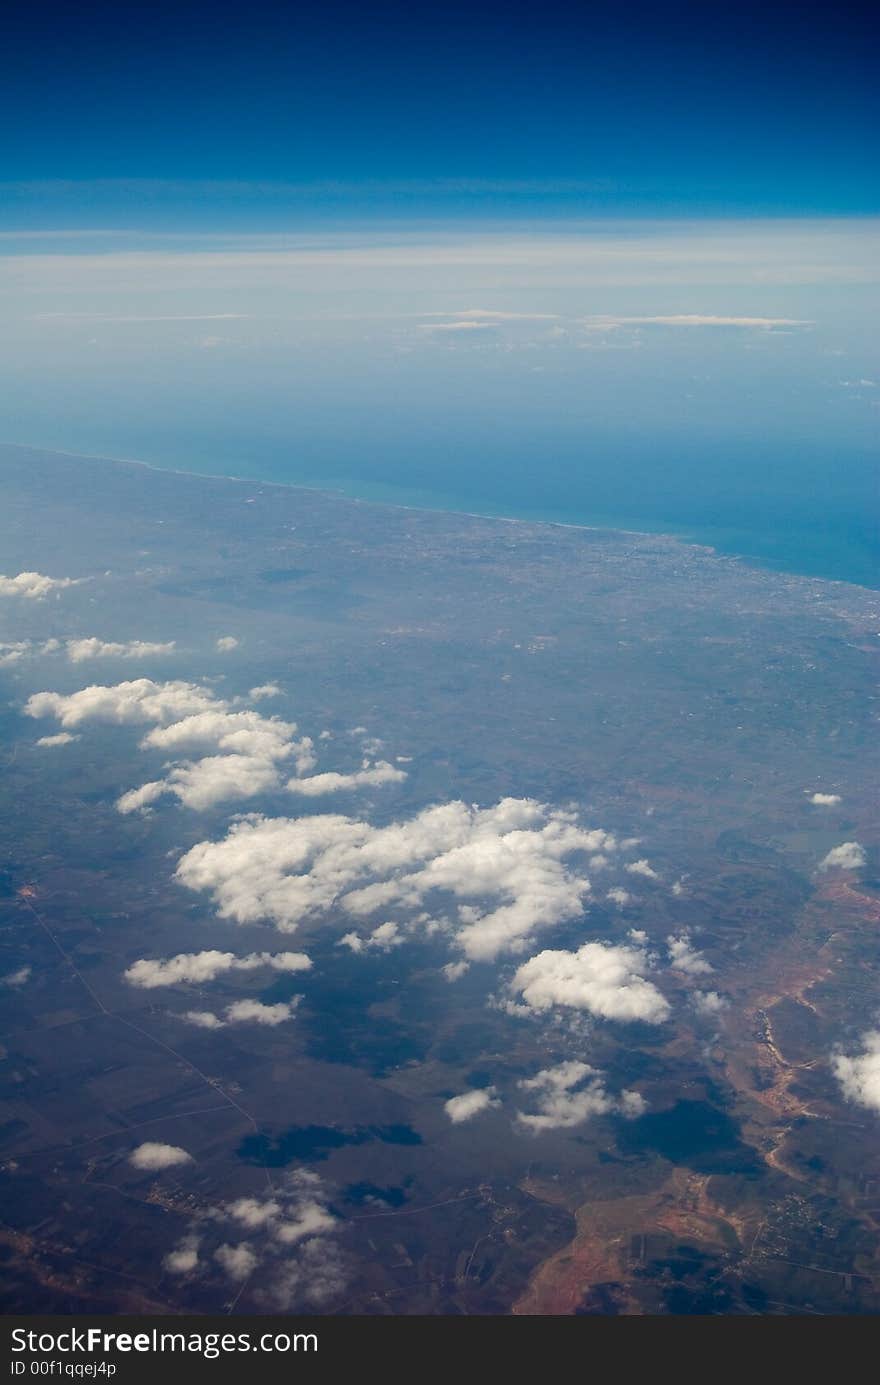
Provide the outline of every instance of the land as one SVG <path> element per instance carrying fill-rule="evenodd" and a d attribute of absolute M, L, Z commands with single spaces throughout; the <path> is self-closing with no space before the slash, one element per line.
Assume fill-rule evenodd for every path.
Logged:
<path fill-rule="evenodd" d="M 0 641 L 174 639 L 176 650 L 137 667 L 101 660 L 79 666 L 45 653 L 0 665 L 0 974 L 31 967 L 28 983 L 4 989 L 0 1073 L 1 1256 L 4 1312 L 265 1312 L 267 1278 L 259 1271 L 237 1290 L 215 1268 L 182 1280 L 163 1269 L 164 1256 L 220 1203 L 264 1193 L 287 1169 L 310 1168 L 327 1183 L 346 1282 L 319 1310 L 340 1313 L 876 1313 L 880 1307 L 880 1158 L 876 1113 L 845 1099 L 830 1062 L 876 1023 L 880 892 L 876 846 L 878 594 L 855 586 L 762 571 L 675 539 L 434 513 L 362 503 L 319 492 L 161 472 L 135 465 L 0 447 L 0 572 L 36 571 L 89 579 L 48 600 L 0 603 Z M 241 976 L 173 990 L 135 991 L 122 977 L 134 959 L 209 948 L 256 951 L 288 946 L 267 923 L 241 930 L 173 880 L 175 859 L 197 842 L 222 837 L 233 813 L 349 812 L 381 825 L 451 799 L 488 805 L 508 795 L 566 806 L 619 837 L 639 837 L 662 884 L 638 879 L 625 909 L 597 894 L 582 917 L 542 934 L 540 946 L 574 949 L 589 937 L 623 943 L 635 928 L 656 944 L 684 929 L 697 941 L 727 1008 L 710 1019 L 691 1006 L 692 977 L 663 975 L 674 1016 L 667 1025 L 523 1019 L 494 1004 L 516 962 L 476 966 L 452 985 L 439 970 L 450 953 L 429 937 L 365 957 L 338 947 L 339 927 L 307 922 L 291 942 L 314 959 L 309 977 L 246 978 L 250 994 L 269 1004 L 303 994 L 293 1024 L 206 1032 L 181 1023 L 180 1013 L 238 998 Z M 171 803 L 148 816 L 118 814 L 116 797 L 148 776 L 131 727 L 109 727 L 56 750 L 34 744 L 51 729 L 22 715 L 29 694 L 142 676 L 199 681 L 232 698 L 271 681 L 283 690 L 270 709 L 314 735 L 329 730 L 322 770 L 351 767 L 351 727 L 365 726 L 407 770 L 404 782 L 318 805 L 277 793 L 196 813 Z M 635 1121 L 612 1114 L 534 1136 L 511 1122 L 519 1080 L 574 1056 L 643 1093 L 648 1111 Z M 158 1175 L 133 1169 L 127 1156 L 140 1138 L 183 1145 L 194 1162 Z M 442 1107 L 452 1094 L 490 1082 L 506 1100 L 476 1121 L 452 1126 Z M 818 871 L 823 855 L 843 841 L 864 843 L 869 860 L 859 872 Z M 806 790 L 839 793 L 841 802 L 817 809 Z M 233 656 L 215 649 L 225 635 L 241 640 Z"/>

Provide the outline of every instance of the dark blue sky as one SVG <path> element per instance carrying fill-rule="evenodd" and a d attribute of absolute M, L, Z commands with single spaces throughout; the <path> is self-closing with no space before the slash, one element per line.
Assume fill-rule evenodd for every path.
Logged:
<path fill-rule="evenodd" d="M 8 225 L 215 224 L 269 226 L 302 222 L 310 216 L 576 214 L 864 213 L 877 210 L 878 51 L 876 19 L 852 6 L 685 4 L 432 4 L 211 5 L 43 4 L 5 8 L 0 112 L 3 221 Z"/>

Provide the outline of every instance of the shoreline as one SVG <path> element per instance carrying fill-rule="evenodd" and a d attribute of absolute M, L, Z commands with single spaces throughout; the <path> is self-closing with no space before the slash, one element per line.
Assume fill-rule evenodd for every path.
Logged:
<path fill-rule="evenodd" d="M 189 478 L 270 487 L 290 491 L 300 490 L 330 498 L 340 498 L 353 503 L 417 513 L 447 515 L 514 525 L 534 525 L 642 539 L 661 540 L 700 552 L 717 560 L 738 563 L 773 576 L 854 589 L 863 593 L 879 594 L 880 588 L 842 578 L 807 573 L 761 561 L 753 555 L 720 550 L 714 545 L 685 537 L 671 530 L 644 530 L 615 525 L 592 524 L 464 510 L 441 505 L 420 505 L 399 501 L 363 497 L 338 488 L 288 481 L 280 481 L 231 473 L 194 471 L 179 467 L 166 466 L 133 457 L 121 457 L 32 444 L 0 440 L 0 451 L 5 448 L 118 465 L 139 467 L 152 472 Z"/>

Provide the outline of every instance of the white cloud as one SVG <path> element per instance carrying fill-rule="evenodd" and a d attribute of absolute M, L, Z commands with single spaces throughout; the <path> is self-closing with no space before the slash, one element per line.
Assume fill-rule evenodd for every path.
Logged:
<path fill-rule="evenodd" d="M 643 858 L 624 866 L 627 873 L 656 881 L 660 878 L 647 859 Z"/>
<path fill-rule="evenodd" d="M 481 1112 L 494 1107 L 499 1107 L 501 1103 L 497 1098 L 496 1089 L 492 1086 L 480 1089 L 472 1089 L 450 1099 L 444 1103 L 444 1108 L 452 1124 L 458 1124 L 468 1121 Z"/>
<path fill-rule="evenodd" d="M 281 788 L 281 762 L 293 759 L 298 776 L 308 774 L 316 765 L 314 742 L 307 736 L 296 739 L 297 724 L 251 710 L 232 710 L 232 705 L 201 686 L 180 681 L 160 683 L 141 678 L 111 686 L 90 686 L 70 695 L 44 691 L 29 697 L 25 710 L 30 717 L 54 716 L 65 728 L 93 721 L 115 724 L 155 724 L 140 742 L 142 750 L 161 750 L 174 754 L 189 750 L 215 752 L 169 765 L 167 775 L 121 794 L 116 805 L 122 814 L 144 810 L 169 793 L 189 808 L 200 812 L 225 801 L 245 799 Z M 288 789 L 310 795 L 401 780 L 406 774 L 383 761 L 373 766 L 365 761 L 361 770 L 349 775 L 331 774 L 288 780 Z"/>
<path fill-rule="evenodd" d="M 673 314 L 649 316 L 612 316 L 592 315 L 582 320 L 584 325 L 593 330 L 612 329 L 622 326 L 710 327 L 733 327 L 762 329 L 766 330 L 781 327 L 803 327 L 815 325 L 810 321 L 797 319 L 696 314 Z"/>
<path fill-rule="evenodd" d="M 29 640 L 11 642 L 0 642 L 0 666 L 6 666 L 18 662 L 32 653 L 34 649 L 33 642 Z"/>
<path fill-rule="evenodd" d="M 223 636 L 216 639 L 216 649 L 220 652 L 229 652 L 237 648 L 240 642 L 235 636 Z"/>
<path fill-rule="evenodd" d="M 544 1011 L 564 1007 L 587 1011 L 597 1017 L 627 1021 L 636 1019 L 651 1023 L 660 1023 L 668 1017 L 669 1005 L 656 986 L 644 977 L 649 965 L 648 954 L 642 948 L 590 942 L 574 952 L 546 950 L 531 958 L 518 969 L 510 984 L 511 991 L 520 996 L 529 1010 Z"/>
<path fill-rule="evenodd" d="M 729 1002 L 716 991 L 695 991 L 691 997 L 691 1004 L 698 1014 L 707 1017 L 716 1016 L 728 1008 Z"/>
<path fill-rule="evenodd" d="M 499 311 L 475 308 L 447 313 L 429 313 L 424 315 L 430 317 L 446 317 L 459 320 L 516 321 L 557 320 L 558 314 Z"/>
<path fill-rule="evenodd" d="M 135 789 L 127 791 L 118 798 L 115 806 L 120 813 L 125 814 L 146 809 L 165 794 L 167 786 L 164 780 L 147 782 Z"/>
<path fill-rule="evenodd" d="M 441 967 L 441 972 L 449 983 L 453 982 L 461 978 L 470 969 L 470 964 L 466 961 L 461 961 L 448 963 Z"/>
<path fill-rule="evenodd" d="M 821 806 L 834 806 L 840 803 L 842 800 L 840 795 L 831 793 L 825 793 L 817 791 L 811 794 L 809 798 L 809 802 L 814 805 Z M 804 791 L 809 794 L 809 789 Z"/>
<path fill-rule="evenodd" d="M 145 677 L 111 686 L 91 685 L 69 695 L 46 691 L 33 694 L 26 703 L 25 713 L 34 719 L 52 716 L 68 729 L 93 721 L 119 725 L 156 723 L 165 724 L 196 713 L 222 706 L 209 691 L 194 684 L 181 681 L 157 683 Z"/>
<path fill-rule="evenodd" d="M 282 695 L 282 689 L 277 683 L 267 683 L 250 689 L 249 696 L 252 700 L 257 701 L 276 697 Z"/>
<path fill-rule="evenodd" d="M 200 760 L 173 768 L 163 781 L 156 781 L 120 796 L 116 806 L 121 813 L 125 814 L 150 804 L 167 793 L 173 794 L 187 807 L 196 811 L 203 811 L 225 801 L 250 798 L 278 787 L 279 780 L 277 768 L 271 761 L 256 757 L 232 754 L 205 757 Z"/>
<path fill-rule="evenodd" d="M 131 1152 L 128 1160 L 134 1167 L 144 1170 L 159 1170 L 191 1163 L 193 1157 L 181 1147 L 159 1142 L 144 1142 Z"/>
<path fill-rule="evenodd" d="M 76 664 L 97 657 L 117 657 L 137 659 L 173 653 L 176 642 L 158 643 L 137 640 L 125 642 L 107 642 L 94 637 L 76 639 L 70 639 L 66 641 L 67 654 L 70 661 Z"/>
<path fill-rule="evenodd" d="M 440 333 L 454 333 L 486 330 L 493 324 L 485 322 L 466 320 L 440 323 L 424 323 L 419 326 L 420 331 L 427 334 Z"/>
<path fill-rule="evenodd" d="M 225 1243 L 220 1245 L 214 1252 L 214 1258 L 225 1271 L 230 1278 L 237 1280 L 247 1279 L 253 1272 L 259 1263 L 258 1258 L 246 1242 L 235 1245 Z"/>
<path fill-rule="evenodd" d="M 212 1259 L 234 1280 L 241 1282 L 265 1266 L 267 1287 L 256 1288 L 257 1301 L 268 1301 L 277 1310 L 286 1310 L 295 1304 L 320 1306 L 344 1290 L 348 1269 L 343 1255 L 331 1244 L 341 1222 L 329 1211 L 327 1193 L 319 1176 L 307 1169 L 299 1169 L 282 1176 L 270 1195 L 245 1196 L 195 1213 L 194 1226 L 162 1261 L 167 1273 L 188 1274 Z M 243 1242 L 236 1238 L 243 1230 L 248 1238 Z"/>
<path fill-rule="evenodd" d="M 819 864 L 819 871 L 834 868 L 849 870 L 861 869 L 866 863 L 866 854 L 864 849 L 858 842 L 845 842 L 836 847 L 831 849 Z"/>
<path fill-rule="evenodd" d="M 14 971 L 7 974 L 0 978 L 0 985 L 7 988 L 14 989 L 26 984 L 32 973 L 32 967 L 26 964 Z"/>
<path fill-rule="evenodd" d="M 218 976 L 234 970 L 249 971 L 264 967 L 283 972 L 295 972 L 311 969 L 312 962 L 305 954 L 288 952 L 273 954 L 267 952 L 255 953 L 239 957 L 232 953 L 213 950 L 207 950 L 194 954 L 180 954 L 167 959 L 141 959 L 131 965 L 124 973 L 125 979 L 132 985 L 146 989 L 182 984 L 205 984 Z"/>
<path fill-rule="evenodd" d="M 710 963 L 691 944 L 690 937 L 687 932 L 683 932 L 677 936 L 669 935 L 666 940 L 671 966 L 676 970 L 690 976 L 695 976 L 709 974 L 714 970 Z"/>
<path fill-rule="evenodd" d="M 65 732 L 40 738 L 36 741 L 36 745 L 45 748 L 61 746 L 77 741 L 81 737 Z"/>
<path fill-rule="evenodd" d="M 198 1267 L 199 1261 L 199 1239 L 193 1235 L 185 1236 L 180 1244 L 163 1259 L 163 1268 L 170 1274 L 183 1274 L 190 1273 Z"/>
<path fill-rule="evenodd" d="M 398 924 L 393 921 L 388 921 L 374 928 L 371 933 L 365 937 L 355 932 L 350 932 L 341 937 L 338 945 L 348 947 L 353 953 L 360 953 L 369 948 L 374 948 L 387 952 L 392 948 L 400 945 L 406 940 Z"/>
<path fill-rule="evenodd" d="M 235 1002 L 227 1007 L 225 1012 L 227 1023 L 253 1022 L 263 1026 L 274 1027 L 292 1018 L 297 1004 L 298 997 L 290 1001 L 269 1005 L 250 999 L 245 999 Z"/>
<path fill-rule="evenodd" d="M 51 592 L 79 584 L 84 579 L 60 578 L 52 578 L 36 572 L 22 571 L 14 577 L 0 576 L 0 596 L 22 596 L 29 599 L 43 599 Z"/>
<path fill-rule="evenodd" d="M 630 902 L 632 897 L 629 892 L 619 887 L 615 887 L 607 891 L 606 898 L 620 907 L 624 907 Z"/>
<path fill-rule="evenodd" d="M 855 1056 L 837 1055 L 832 1059 L 832 1067 L 846 1098 L 856 1104 L 880 1113 L 880 1031 L 872 1030 L 861 1035 L 863 1051 Z"/>
<path fill-rule="evenodd" d="M 215 1014 L 211 1012 L 190 1010 L 182 1013 L 181 1018 L 196 1027 L 208 1030 L 218 1029 L 224 1027 L 224 1022 Z"/>
<path fill-rule="evenodd" d="M 251 814 L 234 823 L 223 841 L 198 843 L 178 862 L 177 879 L 191 890 L 210 892 L 221 916 L 245 923 L 269 919 L 283 931 L 291 931 L 304 919 L 321 916 L 335 906 L 358 918 L 396 907 L 411 911 L 435 892 L 453 896 L 458 902 L 455 940 L 470 959 L 491 959 L 504 951 L 522 951 L 536 931 L 580 915 L 590 887 L 587 879 L 569 870 L 566 859 L 578 853 L 614 850 L 614 839 L 602 830 L 583 830 L 574 815 L 528 799 L 504 799 L 492 808 L 480 809 L 458 801 L 426 809 L 413 818 L 378 828 L 352 818 L 330 814 L 294 819 L 270 819 Z"/>
<path fill-rule="evenodd" d="M 370 786 L 380 786 L 388 783 L 399 782 L 407 778 L 406 772 L 395 768 L 387 761 L 379 761 L 373 764 L 365 760 L 361 769 L 352 773 L 327 772 L 305 778 L 295 778 L 288 781 L 287 786 L 289 791 L 305 796 L 313 797 L 336 792 Z"/>
<path fill-rule="evenodd" d="M 518 1085 L 521 1090 L 536 1093 L 537 1112 L 529 1114 L 521 1112 L 517 1114 L 518 1122 L 535 1132 L 551 1129 L 576 1127 L 593 1116 L 615 1113 L 634 1118 L 643 1113 L 647 1106 L 639 1093 L 624 1089 L 617 1098 L 608 1093 L 602 1072 L 585 1063 L 571 1060 L 538 1072 L 534 1078 L 521 1080 Z"/>

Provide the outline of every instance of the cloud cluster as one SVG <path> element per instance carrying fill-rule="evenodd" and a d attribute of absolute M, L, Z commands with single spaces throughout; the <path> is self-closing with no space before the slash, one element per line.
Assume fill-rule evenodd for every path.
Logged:
<path fill-rule="evenodd" d="M 20 596 L 34 600 L 43 599 L 51 592 L 79 584 L 84 579 L 54 578 L 36 572 L 22 571 L 14 577 L 0 576 L 0 596 Z"/>
<path fill-rule="evenodd" d="M 459 1124 L 470 1120 L 480 1113 L 491 1108 L 500 1106 L 494 1086 L 490 1086 L 482 1089 L 472 1089 L 450 1099 L 444 1103 L 444 1108 L 452 1124 Z"/>
<path fill-rule="evenodd" d="M 250 814 L 235 822 L 223 840 L 199 842 L 182 857 L 175 876 L 189 890 L 210 892 L 221 916 L 243 923 L 271 920 L 282 931 L 293 931 L 301 921 L 322 916 L 333 908 L 361 918 L 398 908 L 410 911 L 435 896 L 455 902 L 455 940 L 470 959 L 491 959 L 504 952 L 523 951 L 538 930 L 580 916 L 590 889 L 589 880 L 569 867 L 568 859 L 582 853 L 612 852 L 617 844 L 607 832 L 581 828 L 574 814 L 528 799 L 505 799 L 485 810 L 458 801 L 428 808 L 411 819 L 379 828 L 346 816 L 328 814 L 297 819 L 270 819 Z"/>
<path fill-rule="evenodd" d="M 866 854 L 864 849 L 858 842 L 845 842 L 836 847 L 831 849 L 819 864 L 819 870 L 837 869 L 852 870 L 861 869 L 866 863 Z"/>
<path fill-rule="evenodd" d="M 268 1287 L 259 1286 L 255 1294 L 257 1301 L 279 1312 L 297 1306 L 321 1307 L 345 1290 L 348 1265 L 333 1241 L 341 1223 L 330 1211 L 328 1195 L 319 1176 L 303 1168 L 289 1173 L 269 1195 L 257 1197 L 244 1196 L 199 1214 L 193 1227 L 163 1261 L 166 1272 L 177 1275 L 203 1273 L 211 1264 L 218 1266 L 225 1276 L 239 1284 L 265 1268 Z"/>
<path fill-rule="evenodd" d="M 145 1142 L 133 1150 L 129 1157 L 129 1162 L 136 1168 L 142 1170 L 155 1171 L 191 1163 L 193 1158 L 187 1151 L 178 1146 L 159 1142 Z"/>
<path fill-rule="evenodd" d="M 842 801 L 841 796 L 833 793 L 826 793 L 817 791 L 810 794 L 809 801 L 812 804 L 818 806 L 835 806 Z M 809 794 L 809 790 L 804 791 Z"/>
<path fill-rule="evenodd" d="M 305 954 L 289 952 L 274 954 L 266 952 L 254 953 L 239 957 L 232 953 L 215 950 L 207 950 L 193 954 L 182 953 L 167 959 L 141 959 L 131 965 L 124 973 L 125 979 L 134 986 L 149 989 L 181 984 L 204 984 L 229 971 L 250 971 L 264 967 L 283 972 L 309 971 L 313 963 Z"/>
<path fill-rule="evenodd" d="M 246 799 L 282 788 L 282 766 L 292 761 L 297 777 L 287 780 L 288 789 L 310 795 L 397 781 L 406 775 L 385 762 L 373 766 L 367 762 L 353 775 L 326 774 L 304 779 L 316 765 L 313 741 L 307 736 L 296 739 L 297 725 L 253 710 L 242 710 L 202 686 L 178 680 L 162 683 L 143 678 L 108 686 L 92 685 L 69 695 L 40 691 L 29 698 L 24 711 L 33 718 L 54 716 L 67 731 L 90 721 L 111 725 L 154 725 L 140 742 L 142 749 L 163 751 L 178 758 L 166 764 L 167 774 L 122 794 L 116 804 L 122 814 L 144 810 L 169 793 L 190 808 L 201 812 L 225 801 Z M 274 684 L 253 690 L 262 697 L 274 692 Z"/>
<path fill-rule="evenodd" d="M 831 1063 L 845 1097 L 854 1103 L 880 1113 L 880 1030 L 865 1032 L 861 1037 L 863 1051 L 855 1056 L 836 1055 Z"/>
<path fill-rule="evenodd" d="M 521 1125 L 535 1132 L 579 1126 L 593 1116 L 615 1113 L 631 1119 L 641 1115 L 647 1106 L 639 1092 L 623 1089 L 616 1098 L 606 1090 L 603 1072 L 583 1062 L 571 1060 L 538 1072 L 533 1078 L 521 1080 L 517 1085 L 522 1091 L 534 1093 L 537 1111 L 533 1113 L 517 1112 L 517 1120 Z"/>
<path fill-rule="evenodd" d="M 655 1025 L 667 1019 L 670 1007 L 663 995 L 645 975 L 650 965 L 650 959 L 643 947 L 591 942 L 583 945 L 576 952 L 544 950 L 520 966 L 510 982 L 510 989 L 529 1010 L 547 1012 L 559 1007 L 584 1011 L 601 1018 L 626 1021 L 639 1020 Z"/>

